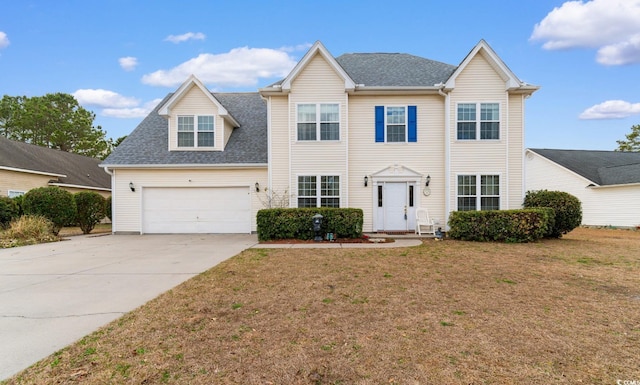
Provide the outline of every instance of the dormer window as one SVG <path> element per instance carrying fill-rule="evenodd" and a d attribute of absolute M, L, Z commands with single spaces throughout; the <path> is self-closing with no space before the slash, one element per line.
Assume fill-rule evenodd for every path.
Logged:
<path fill-rule="evenodd" d="M 187 147 L 191 148 L 204 147 L 214 147 L 214 115 L 183 115 L 177 117 L 177 139 L 178 147 Z"/>

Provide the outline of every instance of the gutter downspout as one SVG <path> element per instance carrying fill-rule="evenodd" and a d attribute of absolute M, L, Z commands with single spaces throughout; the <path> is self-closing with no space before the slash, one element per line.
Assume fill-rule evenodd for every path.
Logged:
<path fill-rule="evenodd" d="M 439 83 L 438 94 L 445 98 L 444 114 L 445 126 L 445 136 L 444 140 L 445 156 L 445 163 L 444 161 L 445 168 L 444 172 L 445 192 L 445 221 L 444 225 L 445 231 L 449 230 L 448 224 L 449 214 L 451 210 L 450 193 L 451 193 L 450 160 L 450 142 L 451 138 L 450 131 L 450 94 L 443 91 L 444 83 Z"/>
<path fill-rule="evenodd" d="M 103 168 L 106 173 L 111 176 L 111 199 L 112 197 L 111 204 L 111 212 L 112 216 L 111 220 L 112 226 L 112 234 L 115 234 L 116 230 L 116 222 L 115 217 L 116 219 L 116 213 L 114 209 L 113 211 L 113 203 L 115 200 L 114 198 L 116 194 L 116 189 L 114 188 L 115 184 L 115 172 L 110 170 L 109 169 L 109 168 L 105 166 Z"/>

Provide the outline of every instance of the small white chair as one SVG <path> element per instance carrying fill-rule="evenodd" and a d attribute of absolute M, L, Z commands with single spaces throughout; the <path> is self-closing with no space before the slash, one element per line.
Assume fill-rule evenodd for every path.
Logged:
<path fill-rule="evenodd" d="M 424 208 L 417 208 L 416 211 L 416 228 L 415 232 L 421 236 L 423 233 L 435 235 L 435 224 L 434 220 L 429 217 L 428 209 Z M 423 227 L 426 227 L 426 230 L 423 230 Z"/>

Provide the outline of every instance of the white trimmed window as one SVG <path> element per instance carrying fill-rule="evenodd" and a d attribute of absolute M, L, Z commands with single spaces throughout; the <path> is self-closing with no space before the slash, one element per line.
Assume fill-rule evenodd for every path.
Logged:
<path fill-rule="evenodd" d="M 17 190 L 8 190 L 8 196 L 9 198 L 13 198 L 24 195 L 25 193 L 25 191 Z"/>
<path fill-rule="evenodd" d="M 339 104 L 297 104 L 297 140 L 302 141 L 314 141 L 318 140 L 325 141 L 336 141 L 340 139 L 340 123 Z"/>
<path fill-rule="evenodd" d="M 386 142 L 407 142 L 407 130 L 406 107 L 392 107 L 390 106 L 386 108 L 385 120 Z"/>
<path fill-rule="evenodd" d="M 500 210 L 500 179 L 499 175 L 458 175 L 457 180 L 457 211 L 488 210 Z"/>
<path fill-rule="evenodd" d="M 214 139 L 214 115 L 197 115 L 195 116 L 177 116 L 177 143 L 178 147 L 190 147 L 194 148 L 199 147 L 214 147 L 215 142 Z"/>
<path fill-rule="evenodd" d="M 457 105 L 457 140 L 464 140 L 496 140 L 500 139 L 500 108 L 499 103 L 461 103 Z"/>
<path fill-rule="evenodd" d="M 340 176 L 298 176 L 298 207 L 340 207 Z"/>

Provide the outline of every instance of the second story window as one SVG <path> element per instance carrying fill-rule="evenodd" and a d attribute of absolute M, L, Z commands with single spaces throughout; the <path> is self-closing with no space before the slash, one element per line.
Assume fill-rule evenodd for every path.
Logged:
<path fill-rule="evenodd" d="M 299 104 L 297 107 L 297 141 L 314 141 L 318 140 L 325 141 L 336 141 L 340 139 L 340 129 L 339 104 Z"/>
<path fill-rule="evenodd" d="M 375 106 L 375 142 L 398 143 L 417 142 L 417 106 Z"/>
<path fill-rule="evenodd" d="M 177 121 L 177 143 L 178 147 L 189 147 L 193 148 L 198 147 L 214 147 L 214 115 L 199 115 L 197 116 L 178 116 Z"/>
<path fill-rule="evenodd" d="M 496 140 L 500 139 L 500 116 L 499 103 L 460 103 L 457 107 L 457 140 L 464 140 Z"/>

